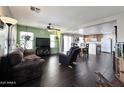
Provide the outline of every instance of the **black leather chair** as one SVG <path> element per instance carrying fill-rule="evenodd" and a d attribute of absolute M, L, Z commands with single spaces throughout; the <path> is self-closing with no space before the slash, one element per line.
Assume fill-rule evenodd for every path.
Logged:
<path fill-rule="evenodd" d="M 72 67 L 73 66 L 73 62 L 75 62 L 77 58 L 77 56 L 80 52 L 80 48 L 77 48 L 73 49 L 71 53 L 69 54 L 71 55 L 67 55 L 60 53 L 59 56 L 59 63 L 61 63 L 61 65 L 70 66 Z"/>
<path fill-rule="evenodd" d="M 72 46 L 68 52 L 67 50 L 67 55 L 69 56 L 72 52 L 74 49 L 79 48 L 78 46 L 73 46 L 73 48 Z"/>

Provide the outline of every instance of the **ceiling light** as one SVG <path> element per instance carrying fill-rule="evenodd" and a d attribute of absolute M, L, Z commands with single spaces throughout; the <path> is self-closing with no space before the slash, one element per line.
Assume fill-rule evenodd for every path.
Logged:
<path fill-rule="evenodd" d="M 79 29 L 78 31 L 81 35 L 82 33 L 83 35 L 84 31 L 83 29 Z"/>
<path fill-rule="evenodd" d="M 30 9 L 32 11 L 37 12 L 35 13 L 40 13 L 41 9 L 33 6 L 31 6 Z"/>
<path fill-rule="evenodd" d="M 8 24 L 15 25 L 17 22 L 17 20 L 9 17 L 1 16 L 0 18 L 2 22 L 6 23 L 4 24 Z"/>

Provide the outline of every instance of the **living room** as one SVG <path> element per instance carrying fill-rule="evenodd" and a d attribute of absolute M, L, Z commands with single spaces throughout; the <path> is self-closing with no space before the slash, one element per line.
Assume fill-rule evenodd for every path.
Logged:
<path fill-rule="evenodd" d="M 114 86 L 111 83 L 111 80 L 115 79 L 115 73 L 121 82 L 120 84 L 122 87 L 124 80 L 124 66 L 122 62 L 123 60 L 123 44 L 124 40 L 123 37 L 123 33 L 124 25 L 123 27 L 124 15 L 124 6 L 0 6 L 0 53 L 1 61 L 2 65 L 0 65 L 2 73 L 0 86 L 37 87 L 90 87 L 103 86 L 98 84 L 102 83 L 97 81 L 97 76 L 103 79 L 104 83 L 109 84 L 106 86 Z M 116 60 L 121 60 L 121 66 L 118 70 L 118 65 Z M 9 24 L 13 21 L 12 20 L 16 23 Z M 121 52 L 117 50 L 118 46 Z M 94 10 L 94 13 L 90 12 Z M 120 85 L 114 85 L 118 87 Z M 63 13 L 60 12 L 63 11 Z"/>

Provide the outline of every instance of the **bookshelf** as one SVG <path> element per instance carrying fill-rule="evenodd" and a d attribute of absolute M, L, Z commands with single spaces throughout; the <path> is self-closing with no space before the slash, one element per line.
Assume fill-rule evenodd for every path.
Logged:
<path fill-rule="evenodd" d="M 124 43 L 120 42 L 122 43 L 116 43 L 115 52 L 115 57 L 114 55 L 115 59 L 114 61 L 116 62 L 114 62 L 115 66 L 115 73 L 116 77 L 118 77 L 124 84 Z"/>

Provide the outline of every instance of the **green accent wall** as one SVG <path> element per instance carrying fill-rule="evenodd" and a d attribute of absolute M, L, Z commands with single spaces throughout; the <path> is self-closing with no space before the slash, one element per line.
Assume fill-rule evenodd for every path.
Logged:
<path fill-rule="evenodd" d="M 36 41 L 36 37 L 45 38 L 50 38 L 50 34 L 56 34 L 52 32 L 48 32 L 47 29 L 45 29 L 34 27 L 21 25 L 17 25 L 17 44 L 20 44 L 19 37 L 20 39 L 20 33 L 21 31 L 26 32 L 30 32 L 34 33 L 34 40 L 33 45 L 33 49 L 36 49 L 36 45 L 35 47 Z M 59 39 L 55 39 L 57 40 L 55 41 L 56 47 L 55 48 L 51 48 L 51 53 L 54 54 L 59 53 Z"/>

